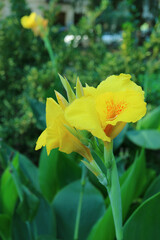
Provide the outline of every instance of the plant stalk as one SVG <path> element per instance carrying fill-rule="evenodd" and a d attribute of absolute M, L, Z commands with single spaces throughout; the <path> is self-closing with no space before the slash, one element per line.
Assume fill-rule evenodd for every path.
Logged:
<path fill-rule="evenodd" d="M 113 153 L 113 146 L 111 142 L 110 146 L 105 147 L 104 153 L 104 157 L 107 169 L 107 183 L 105 186 L 107 190 L 109 197 L 111 205 L 114 222 L 116 235 L 117 240 L 123 240 L 123 236 L 122 217 L 122 212 L 121 193 L 119 179 L 116 163 Z"/>
<path fill-rule="evenodd" d="M 79 231 L 80 219 L 81 215 L 82 205 L 83 198 L 85 185 L 86 183 L 86 179 L 87 169 L 83 163 L 82 167 L 82 171 L 81 184 L 81 189 L 78 205 L 76 219 L 75 227 L 74 232 L 74 240 L 78 240 L 79 236 Z"/>
<path fill-rule="evenodd" d="M 47 35 L 44 37 L 43 36 L 43 40 L 46 48 L 50 57 L 52 64 L 54 68 L 56 67 L 55 56 L 51 46 L 51 44 Z"/>

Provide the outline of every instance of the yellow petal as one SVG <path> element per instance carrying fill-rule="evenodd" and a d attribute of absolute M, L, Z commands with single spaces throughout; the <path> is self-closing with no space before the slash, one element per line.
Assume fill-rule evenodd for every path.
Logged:
<path fill-rule="evenodd" d="M 30 29 L 34 27 L 36 23 L 35 20 L 36 22 L 36 13 L 34 12 L 29 15 L 31 16 L 25 16 L 21 18 L 21 23 L 24 28 Z"/>
<path fill-rule="evenodd" d="M 131 75 L 129 74 L 121 74 L 119 75 L 113 75 L 109 77 L 105 80 L 101 82 L 97 88 L 97 94 L 99 94 L 107 92 L 115 92 L 120 91 L 133 90 L 137 91 L 142 92 L 142 88 L 136 84 L 132 81 L 129 79 L 131 79 Z"/>
<path fill-rule="evenodd" d="M 96 99 L 96 109 L 99 115 L 99 116 L 103 129 L 108 125 L 106 124 L 115 125 L 119 122 L 135 122 L 137 121 L 145 115 L 146 111 L 146 103 L 144 102 L 144 98 L 143 91 L 139 92 L 140 91 L 135 91 L 127 90 L 129 91 L 115 92 L 111 92 L 100 94 Z"/>
<path fill-rule="evenodd" d="M 57 104 L 55 100 L 51 98 L 47 98 L 46 109 L 46 121 L 47 127 L 52 126 L 54 120 L 61 115 L 63 116 L 63 111 L 61 107 L 59 107 L 61 106 Z"/>
<path fill-rule="evenodd" d="M 85 88 L 83 88 L 84 94 L 86 96 L 92 96 L 96 95 L 97 90 L 96 89 L 96 88 L 88 86 L 87 84 Z"/>
<path fill-rule="evenodd" d="M 46 146 L 48 156 L 50 152 L 50 151 L 55 148 L 58 148 L 60 143 L 60 139 L 59 141 L 60 137 L 59 130 L 59 125 L 58 121 L 55 121 L 54 124 L 46 129 Z"/>
<path fill-rule="evenodd" d="M 94 98 L 90 96 L 91 97 L 82 97 L 79 99 L 77 99 L 65 109 L 65 117 L 66 119 L 70 124 L 78 129 L 82 130 L 86 130 L 90 131 L 93 135 L 105 141 L 110 141 L 110 138 L 106 136 L 101 126 L 101 122 L 100 121 L 97 113 L 95 107 L 95 102 Z"/>
<path fill-rule="evenodd" d="M 46 145 L 46 130 L 44 130 L 39 137 L 36 144 L 35 150 L 39 150 L 41 147 Z"/>
<path fill-rule="evenodd" d="M 72 152 L 76 152 L 78 153 L 89 161 L 91 162 L 93 159 L 92 155 L 91 155 L 90 151 L 86 146 L 81 143 L 79 139 L 78 139 L 74 136 L 63 126 L 62 125 L 60 129 L 59 127 L 60 137 L 59 150 L 68 154 L 70 154 Z"/>
<path fill-rule="evenodd" d="M 59 150 L 68 154 L 72 152 L 76 152 L 87 159 L 88 161 L 92 161 L 93 159 L 89 149 L 86 146 L 81 143 L 79 139 L 74 136 L 69 132 L 65 126 L 65 125 L 69 124 L 65 120 L 63 111 L 58 107 L 57 109 L 57 105 L 53 99 L 48 99 L 47 102 L 47 109 L 49 112 L 49 109 L 53 111 L 54 110 L 56 111 L 54 116 L 50 115 L 48 116 L 50 120 L 49 119 L 49 124 L 51 124 L 46 129 L 40 136 L 37 142 L 36 150 L 40 149 L 41 147 L 46 145 L 47 153 L 49 155 L 51 150 L 55 148 L 59 148 Z M 60 109 L 60 113 L 58 115 L 57 111 L 58 113 Z M 51 122 L 50 122 L 52 119 L 52 125 Z M 54 112 L 51 113 L 54 114 Z"/>

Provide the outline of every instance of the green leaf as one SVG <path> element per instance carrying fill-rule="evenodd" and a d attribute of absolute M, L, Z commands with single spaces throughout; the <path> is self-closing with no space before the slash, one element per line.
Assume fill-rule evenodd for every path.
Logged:
<path fill-rule="evenodd" d="M 83 96 L 84 94 L 83 88 L 81 83 L 79 79 L 79 77 L 77 77 L 76 90 L 76 97 L 79 98 Z"/>
<path fill-rule="evenodd" d="M 30 225 L 27 221 L 27 223 L 22 221 L 22 220 L 16 213 L 13 217 L 12 226 L 12 239 L 15 240 L 32 240 Z"/>
<path fill-rule="evenodd" d="M 60 189 L 61 188 L 65 186 L 74 181 L 79 179 L 81 175 L 81 168 L 80 168 L 75 160 L 76 154 L 73 153 L 72 155 L 75 156 L 72 160 L 71 155 L 68 155 L 64 153 L 60 152 L 58 152 L 58 153 L 57 171 L 57 172 L 59 184 Z"/>
<path fill-rule="evenodd" d="M 160 130 L 160 106 L 159 106 L 149 113 L 143 118 L 139 121 L 138 120 L 137 126 L 137 130 L 148 129 L 153 129 Z"/>
<path fill-rule="evenodd" d="M 21 217 L 23 221 L 31 221 L 35 216 L 38 208 L 39 202 L 39 200 L 36 195 L 31 192 L 26 186 L 22 185 L 23 193 L 23 200 L 21 201 L 20 202 L 17 208 L 17 212 Z"/>
<path fill-rule="evenodd" d="M 71 102 L 76 99 L 76 97 L 69 83 L 66 78 L 63 78 L 59 73 L 59 76 L 63 86 L 65 89 L 67 93 L 67 95 L 69 102 Z"/>
<path fill-rule="evenodd" d="M 131 142 L 132 141 L 135 144 L 141 147 L 153 150 L 157 150 L 160 149 L 160 131 L 154 130 L 143 130 L 135 131 L 137 130 L 127 131 L 127 136 Z"/>
<path fill-rule="evenodd" d="M 8 165 L 8 163 L 11 159 L 13 155 L 13 152 L 11 148 L 5 143 L 1 140 L 0 143 L 0 162 L 1 168 L 6 169 Z"/>
<path fill-rule="evenodd" d="M 11 174 L 12 170 L 11 171 L 10 167 L 7 167 L 5 171 L 3 173 L 1 178 L 0 189 L 0 197 L 2 212 L 7 214 L 11 216 L 13 215 L 17 200 L 18 200 L 18 194 L 16 186 L 13 178 Z M 16 155 L 13 160 L 12 163 L 16 170 L 19 166 L 18 159 L 18 155 Z"/>
<path fill-rule="evenodd" d="M 45 108 L 46 108 L 44 103 L 37 101 L 39 100 L 28 98 L 30 99 L 28 99 L 34 115 L 37 121 L 36 124 L 38 129 L 39 128 L 40 130 L 44 130 L 46 127 L 46 112 Z"/>
<path fill-rule="evenodd" d="M 32 163 L 32 161 L 25 156 L 21 154 L 19 154 L 19 163 L 20 169 L 24 175 L 27 179 L 28 181 L 28 185 L 33 185 L 33 186 L 36 190 L 40 192 L 40 189 L 38 175 L 38 170 L 36 166 Z"/>
<path fill-rule="evenodd" d="M 153 177 L 153 174 L 151 174 L 146 171 L 145 158 L 143 150 L 140 155 L 140 156 L 136 157 L 136 158 L 132 166 L 125 176 L 125 177 L 122 182 L 121 190 L 122 202 L 123 219 L 124 221 L 129 211 L 129 209 L 133 200 L 140 196 Z M 88 238 L 88 240 L 95 240 L 97 239 L 102 240 L 106 240 L 106 236 L 107 236 L 107 240 L 113 240 L 115 237 L 115 232 L 113 219 L 111 207 L 109 206 L 103 217 L 96 223 L 91 232 Z"/>
<path fill-rule="evenodd" d="M 11 220 L 9 216 L 5 214 L 0 214 L 0 236 L 2 239 L 3 240 L 11 240 Z"/>
<path fill-rule="evenodd" d="M 6 162 L 6 166 L 10 160 L 10 156 L 18 154 L 19 158 L 19 168 L 26 178 L 27 178 L 28 182 L 29 185 L 33 185 L 35 189 L 36 189 L 40 192 L 39 182 L 38 175 L 38 170 L 36 166 L 32 163 L 32 161 L 22 154 L 21 154 L 14 149 L 9 146 L 3 142 L 2 144 L 2 148 L 4 152 L 5 157 L 4 161 Z"/>
<path fill-rule="evenodd" d="M 39 237 L 35 239 L 38 240 L 57 240 L 57 239 L 51 236 L 47 235 L 41 235 L 43 236 L 39 236 Z"/>
<path fill-rule="evenodd" d="M 50 202 L 51 202 L 54 196 L 57 192 L 59 188 L 57 170 L 58 153 L 58 149 L 55 149 L 51 151 L 49 156 L 47 155 L 46 148 L 43 148 L 41 152 L 39 166 L 38 172 L 39 176 L 39 182 L 42 193 L 45 198 Z"/>
<path fill-rule="evenodd" d="M 112 167 L 110 172 L 111 176 L 111 186 L 107 186 L 107 189 L 110 200 L 110 205 L 112 208 L 112 214 L 114 219 L 116 234 L 117 238 L 121 239 L 123 235 L 122 225 L 122 207 L 121 196 L 121 192 L 119 180 L 117 168 L 116 162 L 114 156 L 112 158 Z"/>
<path fill-rule="evenodd" d="M 160 174 L 158 177 L 154 179 L 154 180 L 150 185 L 147 190 L 144 196 L 144 200 L 145 200 L 157 193 L 160 192 Z"/>
<path fill-rule="evenodd" d="M 40 202 L 36 216 L 32 222 L 31 224 L 32 232 L 35 233 L 33 232 L 37 233 L 33 235 L 40 236 L 50 236 L 55 239 L 57 230 L 56 227 L 56 219 L 54 211 L 53 206 L 49 205 L 43 198 L 40 198 Z"/>
<path fill-rule="evenodd" d="M 124 240 L 145 240 L 152 240 L 150 239 L 159 240 L 160 238 L 160 193 L 157 193 L 157 194 L 148 199 L 138 207 L 128 220 L 125 225 L 124 228 Z"/>
<path fill-rule="evenodd" d="M 70 184 L 60 191 L 56 196 L 53 203 L 55 210 L 57 222 L 57 229 L 58 233 L 57 237 L 61 239 L 68 240 L 74 239 L 73 238 L 74 230 L 75 226 L 75 222 L 77 211 L 78 204 L 81 188 L 81 181 L 77 181 Z M 94 223 L 102 216 L 105 210 L 105 207 L 104 200 L 101 194 L 92 184 L 87 181 L 85 186 L 82 204 L 82 209 L 80 221 L 79 235 L 79 239 L 81 239 L 85 240 Z"/>

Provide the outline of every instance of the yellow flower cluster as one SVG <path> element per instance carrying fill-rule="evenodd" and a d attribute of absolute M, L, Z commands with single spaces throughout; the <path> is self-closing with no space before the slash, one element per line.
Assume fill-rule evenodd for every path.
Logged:
<path fill-rule="evenodd" d="M 48 30 L 47 28 L 48 24 L 48 20 L 43 18 L 39 15 L 38 15 L 34 12 L 33 12 L 28 16 L 23 16 L 21 19 L 21 23 L 23 27 L 27 29 L 31 29 L 34 33 L 36 36 L 40 36 L 42 37 L 46 34 Z"/>
<path fill-rule="evenodd" d="M 37 150 L 46 145 L 48 154 L 50 153 L 51 149 L 59 147 L 59 150 L 66 153 L 77 152 L 87 159 L 88 161 L 92 162 L 92 157 L 89 148 L 84 145 L 74 132 L 81 130 L 87 130 L 95 136 L 101 139 L 105 142 L 109 142 L 116 137 L 128 122 L 136 122 L 144 116 L 146 112 L 146 104 L 144 101 L 144 93 L 141 87 L 130 80 L 131 76 L 128 74 L 121 74 L 118 76 L 114 75 L 109 77 L 100 83 L 97 88 L 87 86 L 82 88 L 81 84 L 77 85 L 77 98 L 71 90 L 67 92 L 70 102 L 69 104 L 63 96 L 56 92 L 57 99 L 59 104 L 58 104 L 51 98 L 47 99 L 46 112 L 46 119 L 47 127 L 38 139 L 36 149 Z M 68 81 L 65 86 L 68 86 Z"/>

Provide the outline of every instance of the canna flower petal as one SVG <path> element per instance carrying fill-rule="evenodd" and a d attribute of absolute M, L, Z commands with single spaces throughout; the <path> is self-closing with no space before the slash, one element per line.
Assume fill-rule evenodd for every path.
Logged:
<path fill-rule="evenodd" d="M 35 150 L 38 150 L 42 148 L 42 146 L 45 146 L 46 144 L 46 130 L 44 130 L 41 134 L 39 138 L 38 139 Z"/>
<path fill-rule="evenodd" d="M 56 121 L 57 117 L 63 117 L 63 111 L 60 105 L 59 104 L 58 105 L 56 101 L 51 98 L 47 98 L 46 107 L 46 123 L 47 127 L 51 126 L 53 125 L 53 121 Z"/>
<path fill-rule="evenodd" d="M 96 109 L 99 115 L 100 120 L 103 128 L 107 125 L 106 124 L 116 125 L 118 121 L 125 122 L 135 122 L 137 121 L 145 115 L 146 111 L 146 104 L 144 101 L 144 96 L 138 92 L 134 91 L 123 91 L 121 92 L 110 92 L 101 94 L 97 96 L 96 101 Z"/>
<path fill-rule="evenodd" d="M 95 99 L 91 96 L 87 96 L 89 97 L 81 97 L 80 99 L 76 99 L 70 106 L 65 109 L 65 117 L 69 122 L 70 124 L 78 129 L 82 130 L 86 130 L 90 131 L 93 135 L 105 141 L 110 141 L 110 138 L 107 137 L 101 126 L 101 123 L 97 112 L 95 106 Z"/>
<path fill-rule="evenodd" d="M 144 93 L 140 87 L 130 80 L 131 76 L 128 74 L 121 74 L 118 76 L 113 75 L 109 77 L 105 81 L 101 82 L 97 88 L 87 86 L 84 90 L 84 97 L 76 100 L 69 106 L 65 109 L 65 116 L 68 122 L 73 126 L 78 129 L 84 129 L 89 131 L 95 136 L 103 140 L 109 142 L 118 135 L 123 128 L 127 122 L 136 122 L 144 116 L 146 112 L 146 104 L 144 101 Z"/>
<path fill-rule="evenodd" d="M 92 96 L 96 95 L 97 91 L 97 89 L 93 87 L 88 86 L 87 84 L 85 88 L 83 88 L 84 94 L 86 96 Z"/>
<path fill-rule="evenodd" d="M 131 90 L 137 91 L 142 93 L 143 94 L 142 88 L 136 84 L 132 81 L 129 79 L 131 79 L 131 75 L 129 74 L 125 74 L 121 73 L 119 76 L 115 75 L 110 76 L 105 80 L 101 82 L 97 88 L 97 94 L 108 92 L 126 91 Z"/>
<path fill-rule="evenodd" d="M 50 151 L 55 148 L 59 148 L 59 150 L 68 154 L 72 152 L 76 152 L 87 159 L 88 161 L 92 161 L 93 159 L 89 149 L 83 144 L 80 141 L 80 140 L 70 133 L 65 126 L 66 125 L 70 126 L 71 127 L 67 121 L 66 121 L 64 116 L 64 112 L 61 106 L 55 102 L 52 98 L 48 98 L 47 100 L 46 107 L 46 123 L 47 127 L 42 133 L 38 139 L 37 141 L 35 150 L 39 150 L 42 146 L 46 146 L 48 155 L 49 155 Z"/>
<path fill-rule="evenodd" d="M 32 12 L 29 16 L 23 16 L 21 19 L 21 23 L 23 27 L 27 29 L 31 29 L 37 37 L 38 35 L 42 37 L 46 34 L 47 34 L 48 30 L 47 29 L 48 24 L 48 20 L 43 18 L 35 13 L 36 12 Z"/>
<path fill-rule="evenodd" d="M 21 19 L 21 23 L 23 27 L 27 29 L 31 29 L 36 26 L 36 14 L 37 13 L 33 12 L 29 15 L 31 16 L 23 16 Z"/>

